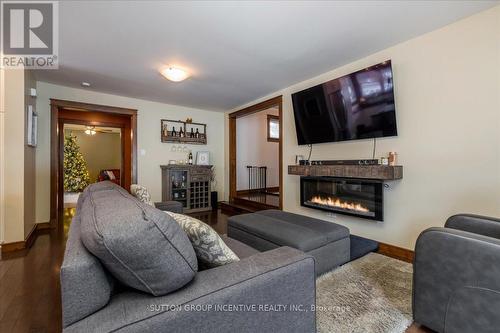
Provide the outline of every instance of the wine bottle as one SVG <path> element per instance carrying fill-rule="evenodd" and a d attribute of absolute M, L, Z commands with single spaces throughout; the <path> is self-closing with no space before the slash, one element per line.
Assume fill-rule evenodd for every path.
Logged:
<path fill-rule="evenodd" d="M 191 165 L 193 164 L 193 157 L 191 151 L 188 156 L 188 164 Z"/>
<path fill-rule="evenodd" d="M 172 136 L 175 136 L 173 137 L 177 136 L 176 129 L 175 131 L 175 126 L 173 126 L 172 132 Z"/>
<path fill-rule="evenodd" d="M 193 128 L 191 128 L 190 133 L 190 138 L 194 138 L 194 133 Z"/>
<path fill-rule="evenodd" d="M 198 128 L 197 128 L 195 133 L 195 137 L 198 138 L 199 138 L 200 134 Z"/>
<path fill-rule="evenodd" d="M 184 137 L 184 132 L 181 126 L 179 133 L 179 137 Z"/>

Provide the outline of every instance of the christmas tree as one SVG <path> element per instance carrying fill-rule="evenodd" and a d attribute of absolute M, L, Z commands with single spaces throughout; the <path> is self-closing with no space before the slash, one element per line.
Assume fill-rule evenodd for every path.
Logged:
<path fill-rule="evenodd" d="M 64 142 L 64 188 L 66 192 L 79 192 L 89 185 L 90 178 L 86 163 L 80 151 L 80 147 L 78 145 L 76 136 L 71 134 L 66 136 Z"/>

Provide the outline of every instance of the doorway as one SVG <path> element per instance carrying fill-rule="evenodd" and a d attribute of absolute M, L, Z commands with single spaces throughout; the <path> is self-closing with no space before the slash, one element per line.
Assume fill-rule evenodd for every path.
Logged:
<path fill-rule="evenodd" d="M 58 229 L 62 224 L 65 203 L 65 191 L 68 195 L 68 190 L 73 190 L 77 193 L 90 183 L 101 180 L 111 180 L 129 191 L 132 183 L 136 182 L 137 176 L 137 110 L 61 100 L 51 99 L 51 226 Z M 74 138 L 80 135 L 80 141 L 84 140 L 85 136 L 96 137 L 102 134 L 119 136 L 119 147 L 115 142 L 112 149 L 116 150 L 118 146 L 119 152 L 113 151 L 115 162 L 106 162 L 110 166 L 98 165 L 93 164 L 92 172 L 88 169 L 88 165 L 80 150 L 79 169 L 75 171 L 84 177 L 77 176 L 72 179 L 78 180 L 72 186 L 68 186 L 68 181 L 72 177 L 66 177 L 66 187 L 65 183 L 64 165 L 65 149 L 65 139 L 70 132 Z M 76 198 L 67 196 L 66 201 L 68 204 Z M 74 145 L 75 142 L 66 141 L 66 145 Z M 103 146 L 97 146 L 93 148 L 102 150 Z"/>
<path fill-rule="evenodd" d="M 81 192 L 90 184 L 106 180 L 113 182 L 119 185 L 122 185 L 123 165 L 123 149 L 121 128 L 117 127 L 107 127 L 67 123 L 63 124 L 64 131 L 63 148 L 64 153 L 63 164 L 63 181 L 64 193 L 63 202 L 64 208 L 74 208 Z"/>
<path fill-rule="evenodd" d="M 282 209 L 283 205 L 282 135 L 282 95 L 229 114 L 229 147 L 230 169 L 230 202 L 246 203 L 258 208 L 277 208 Z"/>

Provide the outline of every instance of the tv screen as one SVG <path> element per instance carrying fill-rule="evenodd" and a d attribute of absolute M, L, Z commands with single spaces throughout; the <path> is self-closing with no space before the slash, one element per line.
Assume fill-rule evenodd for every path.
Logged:
<path fill-rule="evenodd" d="M 396 136 L 397 134 L 391 60 L 364 69 L 293 94 L 292 97 L 297 137 L 299 145 L 362 139 L 379 137 Z"/>

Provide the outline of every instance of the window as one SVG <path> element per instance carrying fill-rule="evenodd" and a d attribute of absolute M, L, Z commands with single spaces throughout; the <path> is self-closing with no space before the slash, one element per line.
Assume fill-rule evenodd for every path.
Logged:
<path fill-rule="evenodd" d="M 267 141 L 270 142 L 279 142 L 279 135 L 280 131 L 279 126 L 279 117 L 277 116 L 271 115 L 267 115 Z"/>

